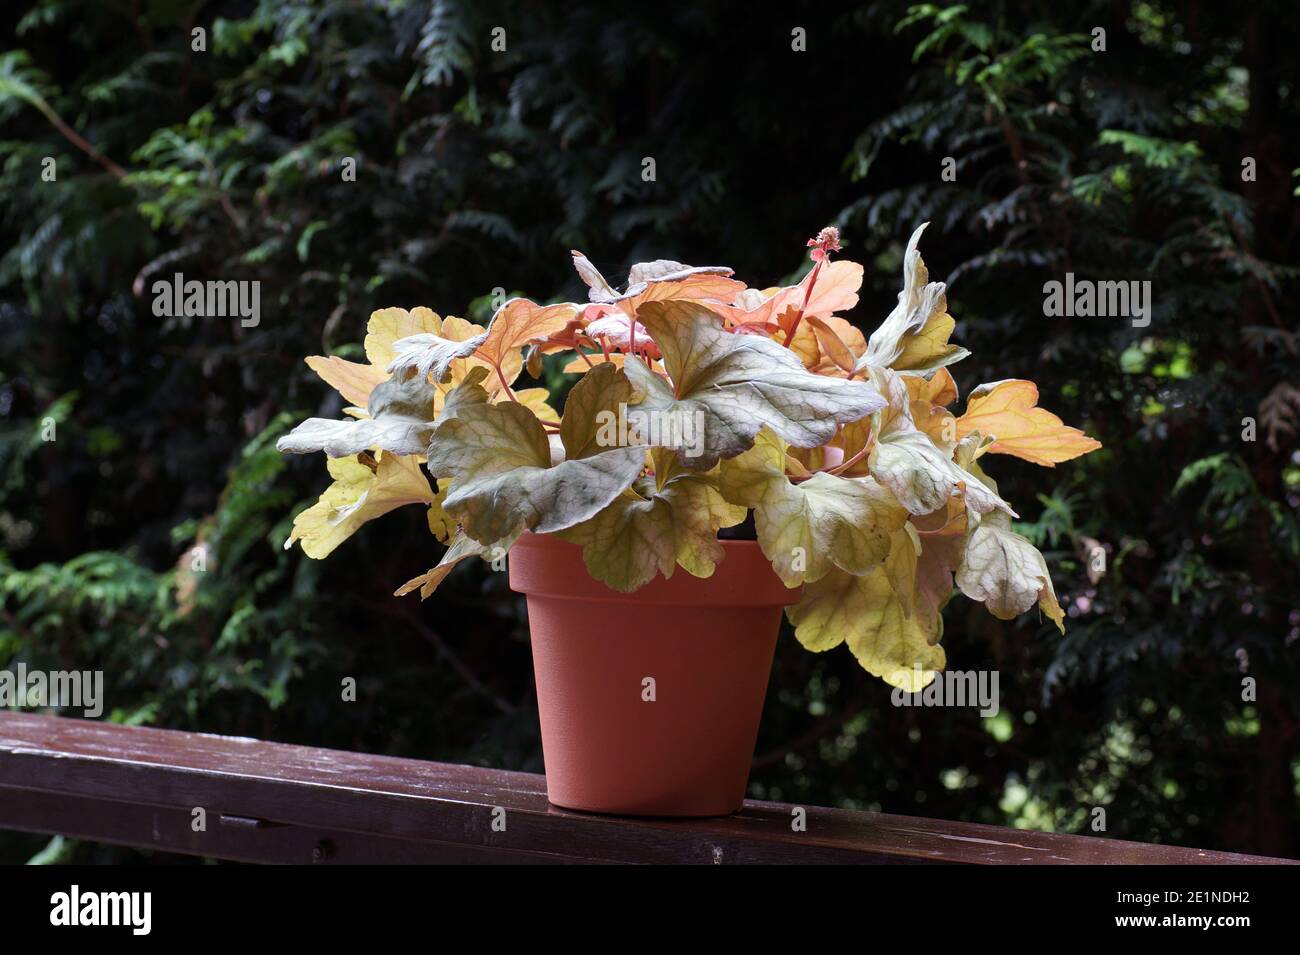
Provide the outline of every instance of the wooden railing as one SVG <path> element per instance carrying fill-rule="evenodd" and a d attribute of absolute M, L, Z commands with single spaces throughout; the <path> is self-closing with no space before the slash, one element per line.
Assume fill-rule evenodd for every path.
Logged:
<path fill-rule="evenodd" d="M 602 816 L 558 810 L 547 803 L 543 776 L 530 774 L 337 751 L 236 738 L 17 713 L 0 714 L 0 827 L 225 859 L 258 862 L 447 862 L 774 863 L 912 862 L 977 863 L 1284 863 L 1289 860 L 808 806 L 802 832 L 794 824 L 799 806 L 750 801 L 739 814 L 719 819 L 673 821 Z"/>

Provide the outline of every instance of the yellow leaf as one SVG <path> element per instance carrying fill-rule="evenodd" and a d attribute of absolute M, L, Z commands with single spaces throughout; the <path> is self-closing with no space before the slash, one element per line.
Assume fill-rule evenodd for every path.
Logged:
<path fill-rule="evenodd" d="M 903 376 L 910 399 L 910 413 L 917 428 L 927 434 L 935 444 L 950 450 L 958 439 L 955 416 L 945 407 L 957 399 L 958 394 L 954 380 L 946 368 L 940 368 L 929 380 L 917 375 Z"/>
<path fill-rule="evenodd" d="M 892 366 L 895 370 L 929 369 L 937 362 L 941 362 L 964 353 L 964 349 L 949 343 L 949 338 L 955 326 L 955 320 L 945 311 L 937 311 L 930 316 L 920 330 L 914 335 L 906 338 L 901 353 Z M 940 297 L 939 309 L 946 308 L 946 300 Z"/>
<path fill-rule="evenodd" d="M 955 324 L 947 312 L 945 283 L 928 281 L 928 271 L 918 249 L 919 239 L 927 223 L 915 230 L 910 239 L 904 256 L 903 287 L 896 307 L 869 338 L 867 351 L 858 361 L 859 370 L 888 368 L 916 373 L 935 370 L 960 360 L 968 355 L 968 351 L 947 342 Z"/>
<path fill-rule="evenodd" d="M 441 542 L 445 544 L 450 543 L 458 528 L 456 522 L 443 510 L 442 503 L 446 496 L 450 482 L 443 481 L 440 486 L 429 506 L 427 514 L 427 523 L 432 534 Z"/>
<path fill-rule="evenodd" d="M 786 477 L 786 445 L 768 429 L 760 430 L 751 449 L 721 463 L 721 491 L 729 502 L 754 508 L 756 532 L 762 550 L 788 588 L 815 581 L 837 568 L 859 575 L 868 573 L 889 556 L 891 535 L 902 527 L 908 515 L 888 491 L 871 478 L 850 479 L 820 472 L 795 485 Z"/>
<path fill-rule="evenodd" d="M 865 576 L 855 576 L 837 568 L 818 581 L 804 586 L 802 602 L 786 610 L 801 644 L 811 651 L 825 651 L 846 642 L 860 664 L 869 672 L 908 692 L 915 692 L 931 682 L 947 661 L 939 642 L 942 620 L 936 613 L 916 612 L 915 599 L 899 592 L 894 583 L 914 577 L 916 558 L 914 540 L 905 528 L 894 533 L 888 561 Z"/>
<path fill-rule="evenodd" d="M 517 535 L 491 545 L 483 545 L 458 531 L 438 565 L 403 584 L 394 592 L 394 596 L 403 596 L 419 588 L 421 600 L 427 599 L 460 562 L 471 556 L 481 556 L 484 560 L 495 561 L 504 558 L 517 537 Z"/>
<path fill-rule="evenodd" d="M 1045 409 L 1036 407 L 1039 397 L 1038 387 L 1029 380 L 1013 379 L 981 386 L 969 396 L 966 412 L 957 420 L 958 436 L 962 437 L 977 430 L 996 439 L 987 451 L 1012 455 L 1043 466 L 1052 467 L 1100 448 L 1101 444 L 1077 429 L 1063 425 L 1060 418 Z"/>
<path fill-rule="evenodd" d="M 916 375 L 905 376 L 905 383 L 912 401 L 921 400 L 945 407 L 957 400 L 958 392 L 955 382 L 947 368 L 940 368 L 929 379 Z"/>
<path fill-rule="evenodd" d="M 521 389 L 514 392 L 516 401 L 531 411 L 542 421 L 554 424 L 560 421 L 560 415 L 548 404 L 549 394 L 548 389 L 539 387 L 537 388 Z M 505 395 L 501 394 L 495 401 L 510 400 Z"/>
<path fill-rule="evenodd" d="M 373 470 L 367 462 L 373 460 L 368 454 L 327 459 L 327 467 L 334 480 L 317 502 L 296 517 L 286 548 L 298 540 L 308 557 L 321 560 L 365 523 L 402 505 L 414 503 L 434 503 L 435 496 L 415 457 L 381 453 Z"/>
<path fill-rule="evenodd" d="M 801 321 L 793 339 L 788 346 L 789 350 L 797 356 L 806 368 L 810 368 L 818 363 L 822 357 L 815 330 L 809 322 Z M 784 332 L 775 337 L 777 341 L 784 343 Z"/>
<path fill-rule="evenodd" d="M 387 376 L 386 369 L 395 357 L 392 346 L 395 341 L 418 334 L 428 333 L 444 335 L 442 318 L 424 306 L 409 310 L 393 307 L 373 311 L 368 322 L 364 346 L 368 362 Z"/>

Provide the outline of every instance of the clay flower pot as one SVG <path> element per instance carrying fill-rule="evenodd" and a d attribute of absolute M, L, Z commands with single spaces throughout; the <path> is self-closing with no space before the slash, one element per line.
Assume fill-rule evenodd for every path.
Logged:
<path fill-rule="evenodd" d="M 658 816 L 712 816 L 737 811 L 743 800 L 783 607 L 799 600 L 799 590 L 786 589 L 755 542 L 721 542 L 727 554 L 711 578 L 699 580 L 680 569 L 630 594 L 618 593 L 588 576 L 579 547 L 550 537 L 524 534 L 509 553 L 510 586 L 527 597 L 549 802 L 564 808 L 615 814 Z"/>

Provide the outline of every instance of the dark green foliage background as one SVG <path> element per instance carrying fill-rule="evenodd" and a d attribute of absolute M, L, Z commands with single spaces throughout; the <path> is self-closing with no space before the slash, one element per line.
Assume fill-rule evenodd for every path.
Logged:
<path fill-rule="evenodd" d="M 803 240 L 830 221 L 843 226 L 847 255 L 868 265 L 861 304 L 850 317 L 869 331 L 892 307 L 906 235 L 929 219 L 923 251 L 975 356 L 953 370 L 964 394 L 983 380 L 1034 377 L 1048 407 L 1102 439 L 1106 450 L 1050 471 L 1004 457 L 988 465 L 1048 558 L 1071 619 L 1064 639 L 1035 614 L 1004 624 L 959 597 L 945 615 L 950 668 L 1000 670 L 1003 713 L 903 709 L 842 650 L 814 657 L 783 635 L 759 741 L 754 796 L 1089 833 L 1093 807 L 1106 808 L 1106 836 L 1297 856 L 1300 764 L 1300 488 L 1297 308 L 1300 22 L 1288 2 L 992 3 L 950 8 L 795 2 L 768 14 L 749 4 L 242 2 L 56 0 L 5 8 L 8 51 L 0 59 L 0 666 L 105 669 L 111 719 L 425 758 L 541 770 L 525 613 L 499 573 L 464 568 L 427 604 L 388 595 L 438 558 L 419 509 L 400 510 L 369 526 L 322 564 L 281 549 L 291 517 L 328 483 L 321 458 L 282 460 L 272 445 L 292 419 L 341 407 L 300 360 L 313 352 L 355 357 L 371 309 L 421 305 L 482 320 L 494 287 L 543 299 L 580 295 L 567 250 L 581 248 L 612 276 L 649 257 L 730 265 L 759 288 L 805 269 Z M 262 281 L 262 323 L 154 318 L 149 284 L 180 270 L 189 278 Z M 1043 283 L 1066 274 L 1152 281 L 1153 323 L 1043 317 Z M 43 860 L 132 858 L 125 850 L 54 842 Z M 0 859 L 26 860 L 49 840 L 0 833 Z M 1092 584 L 1080 558 L 1088 538 L 1108 549 L 1107 574 Z M 59 132 L 61 122 L 94 145 L 101 162 Z M 207 573 L 188 573 L 194 546 L 206 548 Z M 358 702 L 341 702 L 340 680 L 357 678 Z M 807 29 L 807 53 L 790 51 L 794 26 Z M 506 29 L 508 52 L 490 51 L 495 26 Z M 357 182 L 342 181 L 341 158 L 356 159 Z M 640 180 L 645 156 L 656 159 L 657 183 Z M 57 182 L 41 180 L 43 157 L 57 160 Z M 1244 417 L 1258 419 L 1258 441 L 1242 440 Z M 206 29 L 207 51 L 191 50 L 193 27 Z M 1242 702 L 1245 676 L 1257 681 L 1257 701 Z M 1093 28 L 1106 29 L 1106 51 L 1092 50 Z"/>

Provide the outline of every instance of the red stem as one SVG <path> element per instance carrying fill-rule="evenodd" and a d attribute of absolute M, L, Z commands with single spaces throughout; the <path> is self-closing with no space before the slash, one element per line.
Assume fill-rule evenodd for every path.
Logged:
<path fill-rule="evenodd" d="M 804 311 L 809 303 L 812 291 L 825 258 L 823 252 L 823 257 L 816 262 L 811 273 L 803 302 L 790 329 L 787 333 L 784 343 L 784 347 L 790 347 L 803 316 Z"/>
<path fill-rule="evenodd" d="M 495 362 L 491 362 L 494 368 L 505 393 L 511 401 L 518 402 L 517 398 L 514 394 L 505 378 L 500 365 Z"/>

